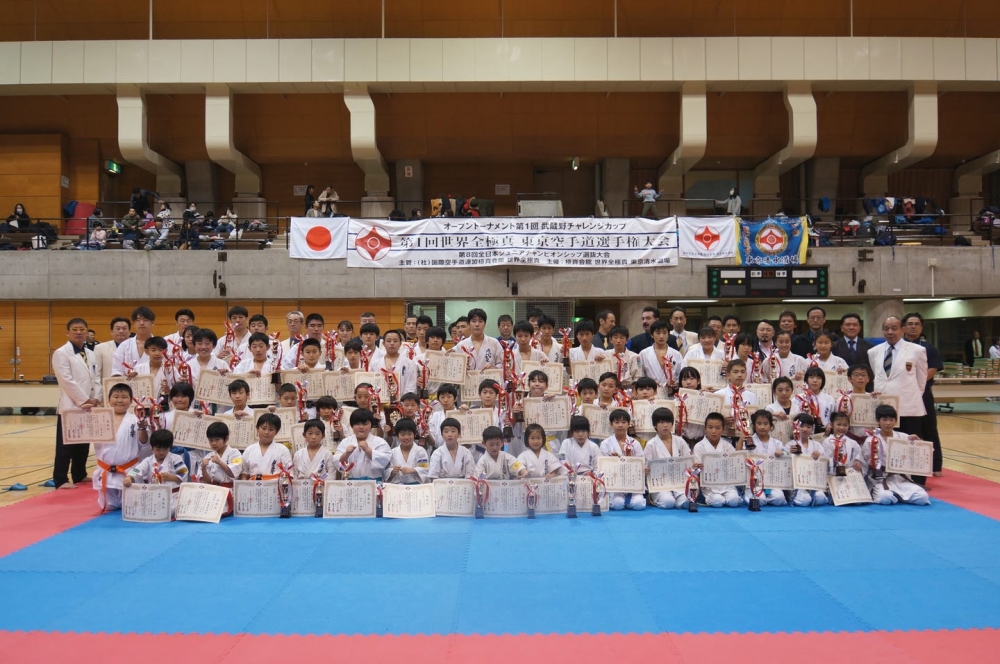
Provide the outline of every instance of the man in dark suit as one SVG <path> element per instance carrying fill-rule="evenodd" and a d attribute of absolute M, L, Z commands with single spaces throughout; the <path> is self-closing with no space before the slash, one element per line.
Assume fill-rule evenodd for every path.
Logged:
<path fill-rule="evenodd" d="M 646 306 L 641 313 L 641 322 L 644 332 L 634 336 L 628 341 L 626 347 L 633 352 L 638 353 L 642 350 L 653 345 L 653 340 L 651 335 L 648 330 L 654 321 L 660 319 L 660 313 L 658 308 L 651 306 Z M 673 337 L 668 337 L 668 346 L 677 350 L 676 341 Z"/>
<path fill-rule="evenodd" d="M 984 357 L 984 346 L 978 330 L 972 331 L 972 338 L 965 342 L 965 364 L 970 367 L 975 365 L 975 359 Z"/>
<path fill-rule="evenodd" d="M 806 357 L 815 352 L 814 345 L 816 336 L 822 332 L 830 332 L 825 329 L 826 317 L 826 312 L 822 307 L 814 306 L 807 311 L 807 321 L 809 328 L 805 334 L 793 338 L 791 352 L 802 357 Z M 837 341 L 837 335 L 831 332 L 831 336 Z"/>
<path fill-rule="evenodd" d="M 857 313 L 848 313 L 841 317 L 840 329 L 842 336 L 834 344 L 832 354 L 843 359 L 848 365 L 861 364 L 871 369 L 868 351 L 873 345 L 861 336 L 862 329 L 860 317 Z"/>

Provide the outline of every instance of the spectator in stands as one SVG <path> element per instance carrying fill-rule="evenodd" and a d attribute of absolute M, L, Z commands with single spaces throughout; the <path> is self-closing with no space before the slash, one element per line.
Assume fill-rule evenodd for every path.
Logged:
<path fill-rule="evenodd" d="M 168 238 L 169 230 L 163 226 L 163 221 L 157 218 L 154 223 L 153 235 L 147 236 L 147 240 L 144 249 L 147 250 L 155 249 L 159 250 L 171 248 Z"/>
<path fill-rule="evenodd" d="M 393 221 L 405 221 L 406 219 L 405 215 L 402 211 L 397 208 L 392 210 L 388 216 L 388 220 Z"/>
<path fill-rule="evenodd" d="M 322 217 L 319 201 L 313 200 L 310 208 L 306 212 L 305 216 L 311 218 Z"/>
<path fill-rule="evenodd" d="M 143 219 L 141 231 L 141 234 L 144 239 L 147 239 L 158 235 L 158 231 L 155 226 L 155 220 L 151 213 L 146 212 Z"/>
<path fill-rule="evenodd" d="M 92 229 L 88 238 L 79 244 L 78 248 L 82 250 L 98 250 L 106 248 L 107 234 L 103 226 L 102 220 L 94 220 L 92 223 Z"/>
<path fill-rule="evenodd" d="M 30 217 L 27 212 L 23 204 L 17 203 L 14 207 L 12 214 L 8 216 L 6 221 L 9 226 L 13 228 L 27 229 L 31 221 Z"/>
<path fill-rule="evenodd" d="M 199 233 L 194 219 L 186 216 L 182 222 L 177 243 L 177 247 L 182 250 L 187 249 L 196 250 L 200 248 L 199 243 Z"/>
<path fill-rule="evenodd" d="M 730 190 L 728 199 L 716 200 L 715 204 L 720 207 L 726 207 L 726 214 L 737 216 L 741 214 L 742 208 L 742 201 L 737 187 L 734 187 Z"/>
<path fill-rule="evenodd" d="M 139 230 L 142 224 L 142 219 L 135 208 L 130 207 L 128 213 L 121 219 L 121 229 L 125 241 L 131 241 L 134 243 L 138 238 Z"/>
<path fill-rule="evenodd" d="M 413 208 L 411 211 L 411 215 L 410 219 L 414 221 L 423 219 L 422 211 L 418 208 Z"/>
<path fill-rule="evenodd" d="M 316 201 L 314 185 L 308 184 L 306 190 L 304 201 L 304 208 L 305 216 L 311 216 L 309 213 L 314 207 Z"/>
<path fill-rule="evenodd" d="M 972 331 L 972 338 L 965 342 L 965 364 L 970 367 L 974 365 L 977 358 L 985 357 L 983 341 L 978 330 Z"/>
<path fill-rule="evenodd" d="M 641 216 L 645 217 L 650 213 L 655 220 L 659 218 L 656 206 L 656 202 L 661 196 L 661 192 L 654 190 L 652 181 L 647 181 L 641 191 L 635 185 L 634 189 L 634 195 L 638 198 L 642 200 L 643 204 Z"/>
<path fill-rule="evenodd" d="M 1000 359 L 1000 337 L 994 337 L 993 344 L 989 350 L 989 355 L 990 359 Z"/>
<path fill-rule="evenodd" d="M 200 224 L 202 219 L 202 215 L 198 212 L 196 203 L 191 202 L 188 207 L 183 214 L 183 220 L 190 220 L 194 224 Z"/>
<path fill-rule="evenodd" d="M 340 200 L 339 197 L 332 184 L 326 187 L 321 193 L 318 199 L 321 205 L 321 212 L 323 216 L 329 217 L 335 215 L 337 212 L 335 203 Z"/>
<path fill-rule="evenodd" d="M 168 202 L 161 201 L 159 210 L 156 216 L 163 221 L 163 226 L 169 230 L 173 226 L 172 211 L 171 207 Z"/>
<path fill-rule="evenodd" d="M 216 228 L 216 232 L 221 235 L 228 234 L 232 234 L 238 228 L 238 219 L 231 206 L 227 206 L 224 214 L 220 217 L 219 222 Z"/>
<path fill-rule="evenodd" d="M 202 239 L 207 239 L 211 236 L 216 234 L 217 221 L 213 210 L 206 211 L 206 213 L 201 225 L 200 231 L 202 235 Z"/>
<path fill-rule="evenodd" d="M 135 209 L 136 213 L 141 216 L 150 211 L 149 198 L 151 195 L 154 199 L 159 200 L 159 196 L 156 192 L 139 188 L 135 188 L 132 192 L 129 203 L 131 208 Z"/>

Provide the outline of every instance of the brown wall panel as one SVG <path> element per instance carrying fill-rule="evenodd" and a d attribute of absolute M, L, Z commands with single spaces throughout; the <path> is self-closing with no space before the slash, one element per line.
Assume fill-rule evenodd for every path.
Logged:
<path fill-rule="evenodd" d="M 939 137 L 934 153 L 930 158 L 920 163 L 919 168 L 955 167 L 965 162 L 1000 148 L 1000 94 L 993 92 L 949 92 L 938 96 L 938 121 Z"/>
<path fill-rule="evenodd" d="M 316 161 L 353 160 L 350 144 L 349 113 L 340 94 L 319 94 L 259 95 L 236 95 L 233 105 L 235 146 L 258 164 Z"/>
<path fill-rule="evenodd" d="M 832 93 L 814 93 L 817 106 L 818 139 L 815 157 L 842 157 L 845 167 L 854 167 L 866 164 L 905 144 L 907 137 L 908 98 L 906 92 L 839 92 Z"/>
<path fill-rule="evenodd" d="M 788 122 L 782 94 L 775 92 L 760 93 L 710 93 L 707 98 L 708 118 L 708 139 L 704 158 L 698 168 L 721 169 L 741 169 L 752 168 L 784 147 L 788 141 Z"/>
<path fill-rule="evenodd" d="M 201 94 L 189 95 L 146 95 L 147 123 L 150 148 L 179 164 L 189 160 L 209 160 L 205 142 L 205 96 Z"/>
<path fill-rule="evenodd" d="M 952 191 L 953 169 L 941 168 L 923 168 L 918 167 L 902 170 L 890 175 L 888 181 L 888 194 L 895 197 L 924 197 L 932 199 L 937 205 L 947 209 Z"/>
<path fill-rule="evenodd" d="M 534 169 L 530 163 L 456 163 L 450 164 L 430 163 L 425 165 L 425 194 L 428 199 L 438 198 L 450 194 L 467 198 L 472 196 L 495 200 L 495 215 L 500 216 L 516 216 L 516 193 L 534 191 Z M 511 196 L 494 196 L 495 184 L 510 184 Z"/>
<path fill-rule="evenodd" d="M 6 172 L 0 172 L 0 210 L 4 219 L 19 201 L 33 219 L 45 219 L 56 224 L 61 216 L 62 192 L 60 181 L 62 170 L 62 137 L 58 135 L 0 135 L 0 162 L 7 162 Z"/>
<path fill-rule="evenodd" d="M 65 343 L 65 324 L 67 319 L 55 324 L 61 331 L 50 330 L 49 302 L 37 302 L 21 301 L 16 303 L 15 318 L 15 332 L 16 344 L 20 351 L 21 363 L 17 372 L 24 375 L 26 380 L 39 380 L 45 375 L 51 373 L 50 357 L 53 349 Z"/>
<path fill-rule="evenodd" d="M 343 202 L 338 204 L 338 213 L 358 215 L 361 207 L 357 202 L 365 195 L 364 186 L 364 174 L 354 162 L 342 163 L 316 162 L 305 165 L 301 163 L 281 164 L 265 164 L 262 168 L 264 196 L 269 202 L 276 202 L 278 207 L 276 214 L 283 216 L 300 216 L 305 212 L 303 197 L 294 195 L 293 186 L 315 184 L 317 197 L 327 184 L 332 184 Z"/>

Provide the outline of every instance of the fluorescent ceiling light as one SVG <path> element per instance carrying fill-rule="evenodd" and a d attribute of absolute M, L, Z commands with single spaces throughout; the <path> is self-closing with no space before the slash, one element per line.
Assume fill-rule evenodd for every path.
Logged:
<path fill-rule="evenodd" d="M 707 304 L 716 303 L 720 300 L 716 299 L 674 299 L 670 300 L 667 300 L 667 303 L 680 304 Z"/>
<path fill-rule="evenodd" d="M 948 301 L 952 298 L 938 298 L 929 297 L 925 298 L 904 298 L 902 302 L 939 302 Z"/>
<path fill-rule="evenodd" d="M 830 298 L 817 298 L 813 299 L 783 299 L 782 302 L 785 303 L 825 303 L 834 302 L 834 300 Z"/>

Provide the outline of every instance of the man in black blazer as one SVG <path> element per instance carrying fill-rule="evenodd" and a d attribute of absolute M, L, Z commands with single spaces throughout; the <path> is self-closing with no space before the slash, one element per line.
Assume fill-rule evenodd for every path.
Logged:
<path fill-rule="evenodd" d="M 841 317 L 840 331 L 842 335 L 834 344 L 832 354 L 843 359 L 848 365 L 861 364 L 871 369 L 868 351 L 874 346 L 861 336 L 862 329 L 860 316 L 855 313 L 848 313 Z"/>
<path fill-rule="evenodd" d="M 837 334 L 825 329 L 826 319 L 826 312 L 822 307 L 814 306 L 807 311 L 807 322 L 809 328 L 805 334 L 793 337 L 791 349 L 791 352 L 804 358 L 815 352 L 814 347 L 815 337 L 822 332 L 826 332 L 830 333 L 836 344 L 837 338 Z"/>
<path fill-rule="evenodd" d="M 985 347 L 978 330 L 972 331 L 972 338 L 965 342 L 965 365 L 974 367 L 975 359 L 985 357 Z"/>

